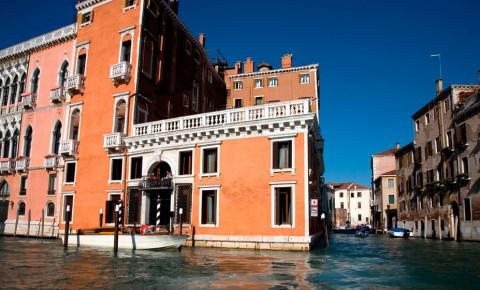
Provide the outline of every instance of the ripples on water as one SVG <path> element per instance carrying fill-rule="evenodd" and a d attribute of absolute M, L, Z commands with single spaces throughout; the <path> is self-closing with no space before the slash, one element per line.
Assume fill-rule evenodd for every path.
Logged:
<path fill-rule="evenodd" d="M 58 241 L 48 241 L 0 238 L 0 289 L 30 288 L 37 289 L 189 289 L 336 289 L 340 288 L 361 289 L 480 289 L 480 244 L 448 242 L 418 239 L 414 240 L 392 239 L 382 236 L 362 238 L 346 235 L 331 236 L 331 247 L 324 249 L 319 249 L 309 253 L 190 248 L 185 248 L 182 252 L 170 251 L 136 251 L 120 251 L 116 258 L 110 249 L 70 248 L 66 253 Z"/>

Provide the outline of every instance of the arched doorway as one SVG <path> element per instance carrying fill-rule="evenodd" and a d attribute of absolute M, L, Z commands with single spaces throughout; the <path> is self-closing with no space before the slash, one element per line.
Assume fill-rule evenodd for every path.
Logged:
<path fill-rule="evenodd" d="M 166 162 L 162 161 L 152 166 L 152 168 L 149 172 L 149 177 L 145 185 L 145 190 L 150 201 L 149 205 L 149 213 L 147 214 L 150 225 L 159 225 L 168 229 L 170 225 L 173 209 L 171 206 L 173 187 L 172 186 L 172 171 L 170 165 Z"/>
<path fill-rule="evenodd" d="M 0 234 L 2 234 L 4 230 L 4 223 L 7 219 L 8 217 L 8 207 L 10 202 L 9 200 L 9 196 L 10 196 L 8 183 L 6 181 L 2 181 L 0 184 Z"/>

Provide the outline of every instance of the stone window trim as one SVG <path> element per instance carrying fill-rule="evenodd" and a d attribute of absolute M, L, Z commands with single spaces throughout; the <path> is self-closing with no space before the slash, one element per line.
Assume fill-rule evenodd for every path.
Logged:
<path fill-rule="evenodd" d="M 296 170 L 295 165 L 295 157 L 296 153 L 295 146 L 295 140 L 296 134 L 292 134 L 294 135 L 274 136 L 270 136 L 269 138 L 271 142 L 270 151 L 271 162 L 270 163 L 270 175 L 272 176 L 276 173 L 289 172 L 293 175 L 295 175 Z M 274 169 L 274 160 L 273 156 L 274 152 L 274 143 L 277 142 L 284 142 L 286 141 L 290 141 L 292 146 L 291 151 L 292 152 L 291 157 L 291 168 Z"/>
<path fill-rule="evenodd" d="M 64 185 L 75 185 L 77 179 L 76 178 L 78 169 L 77 166 L 77 161 L 66 161 L 65 164 L 64 171 L 65 169 L 64 178 Z M 67 183 L 68 173 L 67 175 L 68 165 L 71 164 L 75 164 L 75 169 L 73 181 L 68 181 Z"/>
<path fill-rule="evenodd" d="M 207 186 L 199 186 L 199 191 L 198 189 L 199 195 L 199 227 L 211 228 L 215 228 L 219 227 L 220 221 L 220 201 L 221 191 L 220 193 L 221 186 L 219 185 L 209 185 Z M 215 191 L 216 193 L 216 201 L 215 224 L 203 224 L 202 221 L 202 212 L 203 196 L 203 192 L 205 191 Z"/>
<path fill-rule="evenodd" d="M 61 224 L 66 224 L 65 220 L 64 215 L 66 211 L 66 206 L 65 204 L 67 195 L 72 197 L 72 205 L 74 205 L 70 208 L 70 212 L 71 218 L 69 222 L 70 226 L 74 221 L 74 214 L 75 196 L 75 192 L 63 192 L 62 195 L 62 215 L 61 213 L 62 220 Z"/>
<path fill-rule="evenodd" d="M 290 228 L 292 229 L 296 227 L 296 181 L 281 181 L 277 182 L 270 182 L 271 192 L 271 227 L 276 229 L 285 228 Z M 291 224 L 287 225 L 286 224 L 282 225 L 275 225 L 275 216 L 276 212 L 275 210 L 276 206 L 276 202 L 275 197 L 277 188 L 290 188 L 291 200 Z"/>
<path fill-rule="evenodd" d="M 110 158 L 109 163 L 110 164 L 109 169 L 109 177 L 108 184 L 119 184 L 123 183 L 124 179 L 125 169 L 125 157 L 119 157 L 118 156 Z M 117 180 L 113 180 L 112 177 L 113 164 L 113 160 L 121 160 L 121 179 Z"/>
<path fill-rule="evenodd" d="M 220 159 L 221 154 L 220 143 L 216 144 L 206 144 L 200 145 L 201 152 L 200 161 L 200 178 L 207 177 L 219 177 L 220 175 L 220 169 L 221 171 L 220 164 L 221 164 Z M 217 149 L 217 153 L 216 159 L 217 162 L 216 173 L 204 173 L 203 170 L 204 170 L 203 166 L 204 156 L 204 151 L 207 149 Z"/>

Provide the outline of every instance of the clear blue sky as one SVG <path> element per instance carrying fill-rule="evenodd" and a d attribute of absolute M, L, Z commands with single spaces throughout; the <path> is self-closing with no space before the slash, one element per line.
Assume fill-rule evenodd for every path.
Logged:
<path fill-rule="evenodd" d="M 371 154 L 393 147 L 397 141 L 404 145 L 413 139 L 411 116 L 414 111 L 434 97 L 435 90 L 434 81 L 438 76 L 438 60 L 428 56 L 433 53 L 441 53 L 444 84 L 479 83 L 477 72 L 480 67 L 480 24 L 479 20 L 480 0 L 412 0 L 396 1 L 374 0 L 343 0 L 339 1 L 307 0 L 288 1 L 284 0 L 245 0 L 241 1 L 209 0 L 180 0 L 180 16 L 194 34 L 205 32 L 207 37 L 207 48 L 219 48 L 231 64 L 250 56 L 258 62 L 265 60 L 278 67 L 281 54 L 293 53 L 295 65 L 320 63 L 321 101 L 321 127 L 325 140 L 326 180 L 331 181 L 355 181 L 369 185 Z M 0 47 L 5 47 L 73 22 L 74 16 L 73 0 L 47 1 L 22 0 L 3 3 L 0 12 Z"/>

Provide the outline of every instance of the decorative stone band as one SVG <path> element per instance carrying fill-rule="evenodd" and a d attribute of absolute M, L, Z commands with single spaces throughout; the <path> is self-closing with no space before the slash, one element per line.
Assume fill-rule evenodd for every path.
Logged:
<path fill-rule="evenodd" d="M 233 75 L 229 76 L 230 79 L 238 79 L 246 77 L 251 77 L 265 75 L 271 75 L 297 71 L 317 70 L 319 65 L 317 64 L 312 64 L 310 65 L 301 66 L 297 67 L 294 67 L 283 69 L 270 70 L 266 71 L 249 73 L 245 73 Z"/>
<path fill-rule="evenodd" d="M 14 58 L 32 51 L 40 49 L 62 42 L 66 40 L 73 39 L 76 35 L 76 24 L 72 24 L 56 30 L 39 36 L 29 40 L 7 48 L 0 51 L 0 60 L 9 59 Z"/>

